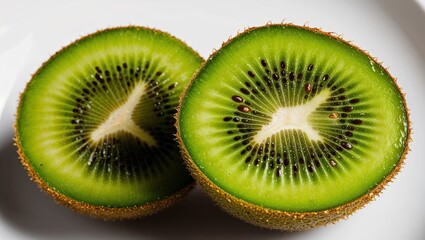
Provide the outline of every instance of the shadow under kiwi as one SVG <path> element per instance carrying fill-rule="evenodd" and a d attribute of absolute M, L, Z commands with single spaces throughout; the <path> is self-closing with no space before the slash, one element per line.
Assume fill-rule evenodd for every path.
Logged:
<path fill-rule="evenodd" d="M 0 147 L 0 217 L 7 226 L 15 230 L 22 235 L 32 239 L 59 238 L 91 238 L 114 239 L 118 238 L 131 239 L 215 239 L 219 238 L 232 239 L 266 239 L 285 238 L 289 235 L 303 234 L 267 230 L 256 227 L 243 222 L 220 210 L 198 186 L 182 200 L 173 206 L 155 215 L 138 220 L 118 221 L 107 222 L 78 214 L 63 206 L 56 204 L 52 198 L 38 188 L 29 178 L 26 171 L 20 163 L 13 141 L 13 131 L 11 127 L 1 133 L 2 140 Z"/>

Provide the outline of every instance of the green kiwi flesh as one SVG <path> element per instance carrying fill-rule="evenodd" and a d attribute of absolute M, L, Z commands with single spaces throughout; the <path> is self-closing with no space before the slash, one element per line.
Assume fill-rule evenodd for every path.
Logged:
<path fill-rule="evenodd" d="M 394 176 L 399 171 L 408 149 L 410 130 L 408 115 L 404 97 L 392 76 L 373 58 L 363 51 L 335 36 L 312 28 L 284 24 L 251 28 L 227 42 L 210 57 L 188 86 L 181 98 L 177 117 L 178 137 L 187 165 L 196 179 L 225 210 L 238 217 L 253 224 L 268 228 L 295 230 L 308 229 L 333 222 L 350 214 L 374 198 Z"/>
<path fill-rule="evenodd" d="M 59 201 L 81 212 L 106 219 L 121 218 L 130 218 L 153 213 L 169 205 L 187 192 L 193 184 L 193 180 L 184 166 L 175 137 L 174 117 L 180 94 L 203 60 L 198 54 L 184 43 L 167 33 L 142 27 L 130 26 L 106 29 L 81 38 L 58 52 L 47 61 L 33 76 L 21 96 L 16 119 L 16 142 L 22 162 L 36 182 Z"/>

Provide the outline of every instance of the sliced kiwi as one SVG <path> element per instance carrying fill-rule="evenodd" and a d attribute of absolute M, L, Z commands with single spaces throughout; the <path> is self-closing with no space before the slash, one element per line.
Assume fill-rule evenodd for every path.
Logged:
<path fill-rule="evenodd" d="M 251 28 L 225 43 L 223 47 L 212 55 L 190 83 L 182 96 L 177 117 L 178 137 L 186 162 L 195 178 L 226 211 L 250 223 L 268 228 L 292 230 L 303 230 L 334 222 L 349 215 L 375 197 L 400 169 L 407 152 L 410 132 L 408 114 L 404 97 L 394 79 L 376 60 L 363 51 L 338 37 L 312 28 L 283 24 Z"/>
<path fill-rule="evenodd" d="M 189 191 L 193 185 L 193 179 L 187 172 L 180 155 L 178 145 L 175 141 L 174 117 L 180 94 L 203 60 L 197 53 L 181 41 L 166 33 L 142 27 L 131 26 L 106 29 L 81 38 L 58 52 L 39 68 L 30 81 L 21 96 L 16 119 L 16 142 L 23 165 L 28 169 L 30 177 L 61 203 L 92 216 L 108 219 L 132 218 L 150 214 L 168 206 Z"/>

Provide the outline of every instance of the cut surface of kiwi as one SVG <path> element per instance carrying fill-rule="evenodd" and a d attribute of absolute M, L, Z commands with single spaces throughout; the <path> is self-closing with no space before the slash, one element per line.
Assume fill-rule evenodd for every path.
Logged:
<path fill-rule="evenodd" d="M 393 77 L 373 58 L 363 51 L 335 36 L 313 28 L 284 24 L 251 28 L 230 40 L 210 57 L 189 85 L 182 96 L 177 117 L 178 136 L 187 164 L 198 181 L 223 208 L 239 218 L 263 227 L 293 230 L 307 229 L 333 222 L 348 215 L 368 202 L 389 182 L 400 169 L 408 148 L 410 130 L 407 110 L 404 99 Z"/>
<path fill-rule="evenodd" d="M 85 213 L 105 218 L 129 218 L 152 213 L 170 204 L 190 189 L 193 181 L 183 164 L 175 138 L 174 117 L 180 94 L 203 60 L 198 54 L 184 43 L 167 33 L 143 27 L 131 26 L 106 29 L 84 37 L 72 43 L 55 54 L 35 73 L 22 94 L 17 112 L 16 127 L 16 141 L 23 164 L 27 167 L 32 178 L 44 189 L 61 202 Z"/>

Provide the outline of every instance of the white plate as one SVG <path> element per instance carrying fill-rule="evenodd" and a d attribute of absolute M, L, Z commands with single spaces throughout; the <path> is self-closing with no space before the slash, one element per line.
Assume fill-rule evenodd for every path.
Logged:
<path fill-rule="evenodd" d="M 85 239 L 92 238 L 115 239 L 121 238 L 132 239 L 328 239 L 425 239 L 425 151 L 424 107 L 425 101 L 425 14 L 416 1 L 293 1 L 188 1 L 124 1 L 79 0 L 69 1 L 3 1 L 0 4 L 0 109 L 4 106 L 0 121 L 0 239 Z M 326 31 L 338 33 L 378 58 L 398 80 L 407 98 L 413 124 L 413 142 L 404 169 L 381 196 L 349 218 L 332 225 L 307 232 L 289 233 L 259 229 L 231 217 L 219 210 L 199 188 L 194 191 L 177 205 L 151 217 L 136 221 L 116 222 L 104 222 L 79 215 L 64 207 L 56 204 L 30 181 L 18 160 L 13 143 L 13 120 L 18 97 L 31 75 L 50 55 L 79 37 L 107 27 L 132 24 L 153 27 L 172 33 L 200 52 L 205 58 L 224 41 L 246 27 L 266 24 L 269 20 L 275 23 L 282 21 L 322 28 Z"/>

